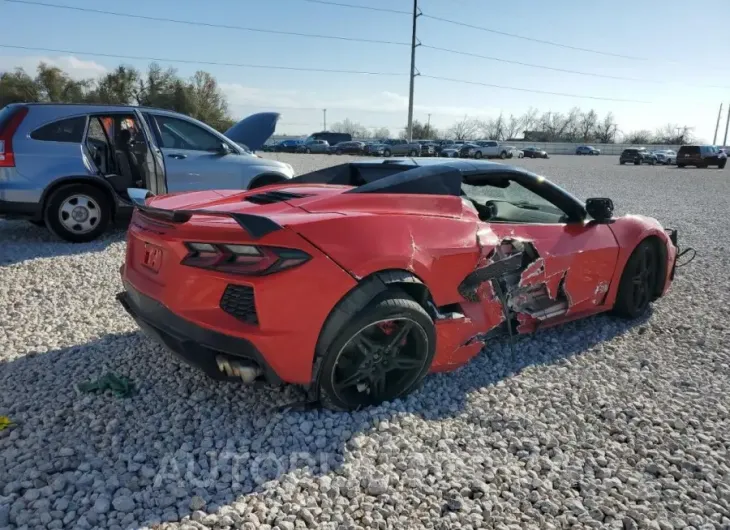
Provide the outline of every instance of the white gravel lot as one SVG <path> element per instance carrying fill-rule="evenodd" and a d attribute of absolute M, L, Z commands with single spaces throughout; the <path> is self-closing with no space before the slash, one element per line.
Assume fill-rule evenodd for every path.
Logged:
<path fill-rule="evenodd" d="M 670 295 L 656 303 L 648 321 L 627 323 L 604 315 L 519 339 L 512 356 L 506 342 L 494 342 L 469 365 L 454 373 L 428 377 L 421 391 L 400 402 L 355 413 L 273 412 L 270 406 L 298 399 L 298 389 L 249 388 L 212 382 L 145 339 L 115 300 L 124 248 L 122 228 L 94 244 L 74 245 L 54 241 L 48 233 L 27 223 L 0 221 L 0 411 L 18 424 L 0 432 L 0 528 L 241 528 L 245 529 L 492 528 L 730 528 L 730 343 L 728 339 L 730 226 L 727 206 L 729 170 L 618 166 L 618 157 L 555 157 L 549 160 L 511 161 L 542 173 L 581 197 L 611 196 L 619 213 L 645 213 L 680 231 L 680 242 L 698 249 L 698 259 L 680 271 Z M 102 374 L 108 369 L 133 378 L 139 390 L 135 396 L 124 400 L 108 394 L 76 395 L 73 384 Z M 348 157 L 277 155 L 301 172 L 346 161 Z"/>

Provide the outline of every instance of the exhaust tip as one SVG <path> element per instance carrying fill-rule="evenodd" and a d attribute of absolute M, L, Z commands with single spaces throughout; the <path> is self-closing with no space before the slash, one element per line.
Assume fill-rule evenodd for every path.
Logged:
<path fill-rule="evenodd" d="M 219 371 L 223 372 L 230 377 L 238 377 L 246 384 L 250 384 L 263 374 L 263 370 L 259 367 L 243 360 L 235 359 L 221 355 L 217 355 L 216 361 Z"/>

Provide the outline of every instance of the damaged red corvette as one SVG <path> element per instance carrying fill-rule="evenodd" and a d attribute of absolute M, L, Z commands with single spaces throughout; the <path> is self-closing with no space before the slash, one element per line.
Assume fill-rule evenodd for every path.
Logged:
<path fill-rule="evenodd" d="M 125 289 L 117 298 L 147 334 L 213 378 L 307 385 L 322 405 L 347 410 L 391 400 L 412 391 L 427 373 L 452 370 L 467 363 L 497 334 L 525 333 L 606 311 L 631 319 L 645 314 L 651 302 L 666 293 L 674 277 L 678 251 L 676 230 L 666 230 L 654 219 L 636 215 L 614 217 L 611 199 L 589 199 L 584 203 L 542 177 L 516 167 L 481 160 L 391 159 L 343 164 L 297 177 L 288 183 L 251 190 L 193 192 L 139 199 L 128 233 L 127 256 L 121 272 Z"/>

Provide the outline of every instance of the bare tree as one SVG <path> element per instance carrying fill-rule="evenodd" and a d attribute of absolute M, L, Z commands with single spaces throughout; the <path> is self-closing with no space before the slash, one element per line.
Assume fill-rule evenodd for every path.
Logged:
<path fill-rule="evenodd" d="M 516 138 L 519 134 L 523 132 L 524 117 L 517 117 L 511 114 L 505 125 L 505 139 L 512 139 Z"/>
<path fill-rule="evenodd" d="M 581 118 L 580 116 L 579 132 L 580 139 L 585 142 L 592 140 L 595 136 L 595 132 L 598 122 L 598 114 L 592 109 L 586 113 L 582 113 Z"/>
<path fill-rule="evenodd" d="M 539 111 L 531 106 L 527 112 L 523 115 L 521 119 L 524 130 L 530 130 L 538 125 L 538 121 Z"/>
<path fill-rule="evenodd" d="M 360 138 L 367 137 L 368 132 L 366 128 L 359 123 L 353 121 L 347 118 L 342 121 L 333 124 L 331 130 L 334 132 L 349 134 L 356 138 Z"/>
<path fill-rule="evenodd" d="M 478 131 L 480 127 L 479 121 L 465 116 L 464 119 L 456 123 L 449 129 L 448 134 L 451 138 L 461 141 L 472 138 Z"/>
<path fill-rule="evenodd" d="M 652 139 L 652 135 L 650 131 L 646 130 L 640 130 L 638 131 L 634 131 L 627 134 L 624 139 L 624 142 L 630 144 L 647 144 L 651 143 Z"/>
<path fill-rule="evenodd" d="M 689 143 L 693 140 L 692 128 L 669 123 L 656 130 L 653 141 L 659 144 L 678 145 Z"/>
<path fill-rule="evenodd" d="M 571 109 L 566 117 L 561 136 L 561 140 L 566 140 L 572 142 L 577 141 L 580 137 L 580 129 L 582 114 L 581 108 L 575 107 Z"/>
<path fill-rule="evenodd" d="M 602 143 L 614 143 L 615 141 L 618 130 L 613 114 L 609 112 L 600 123 L 595 126 L 594 134 L 597 140 Z"/>
<path fill-rule="evenodd" d="M 382 127 L 375 129 L 372 134 L 372 137 L 375 138 L 381 139 L 385 139 L 390 137 L 390 130 L 386 127 Z"/>

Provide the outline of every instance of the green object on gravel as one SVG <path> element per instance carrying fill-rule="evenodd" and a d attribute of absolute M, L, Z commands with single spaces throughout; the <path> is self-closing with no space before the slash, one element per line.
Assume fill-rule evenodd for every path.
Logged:
<path fill-rule="evenodd" d="M 131 396 L 135 391 L 134 383 L 129 379 L 123 376 L 120 376 L 112 372 L 108 372 L 97 379 L 77 384 L 76 387 L 80 392 L 87 393 L 99 391 L 111 390 L 114 395 L 122 398 Z"/>

